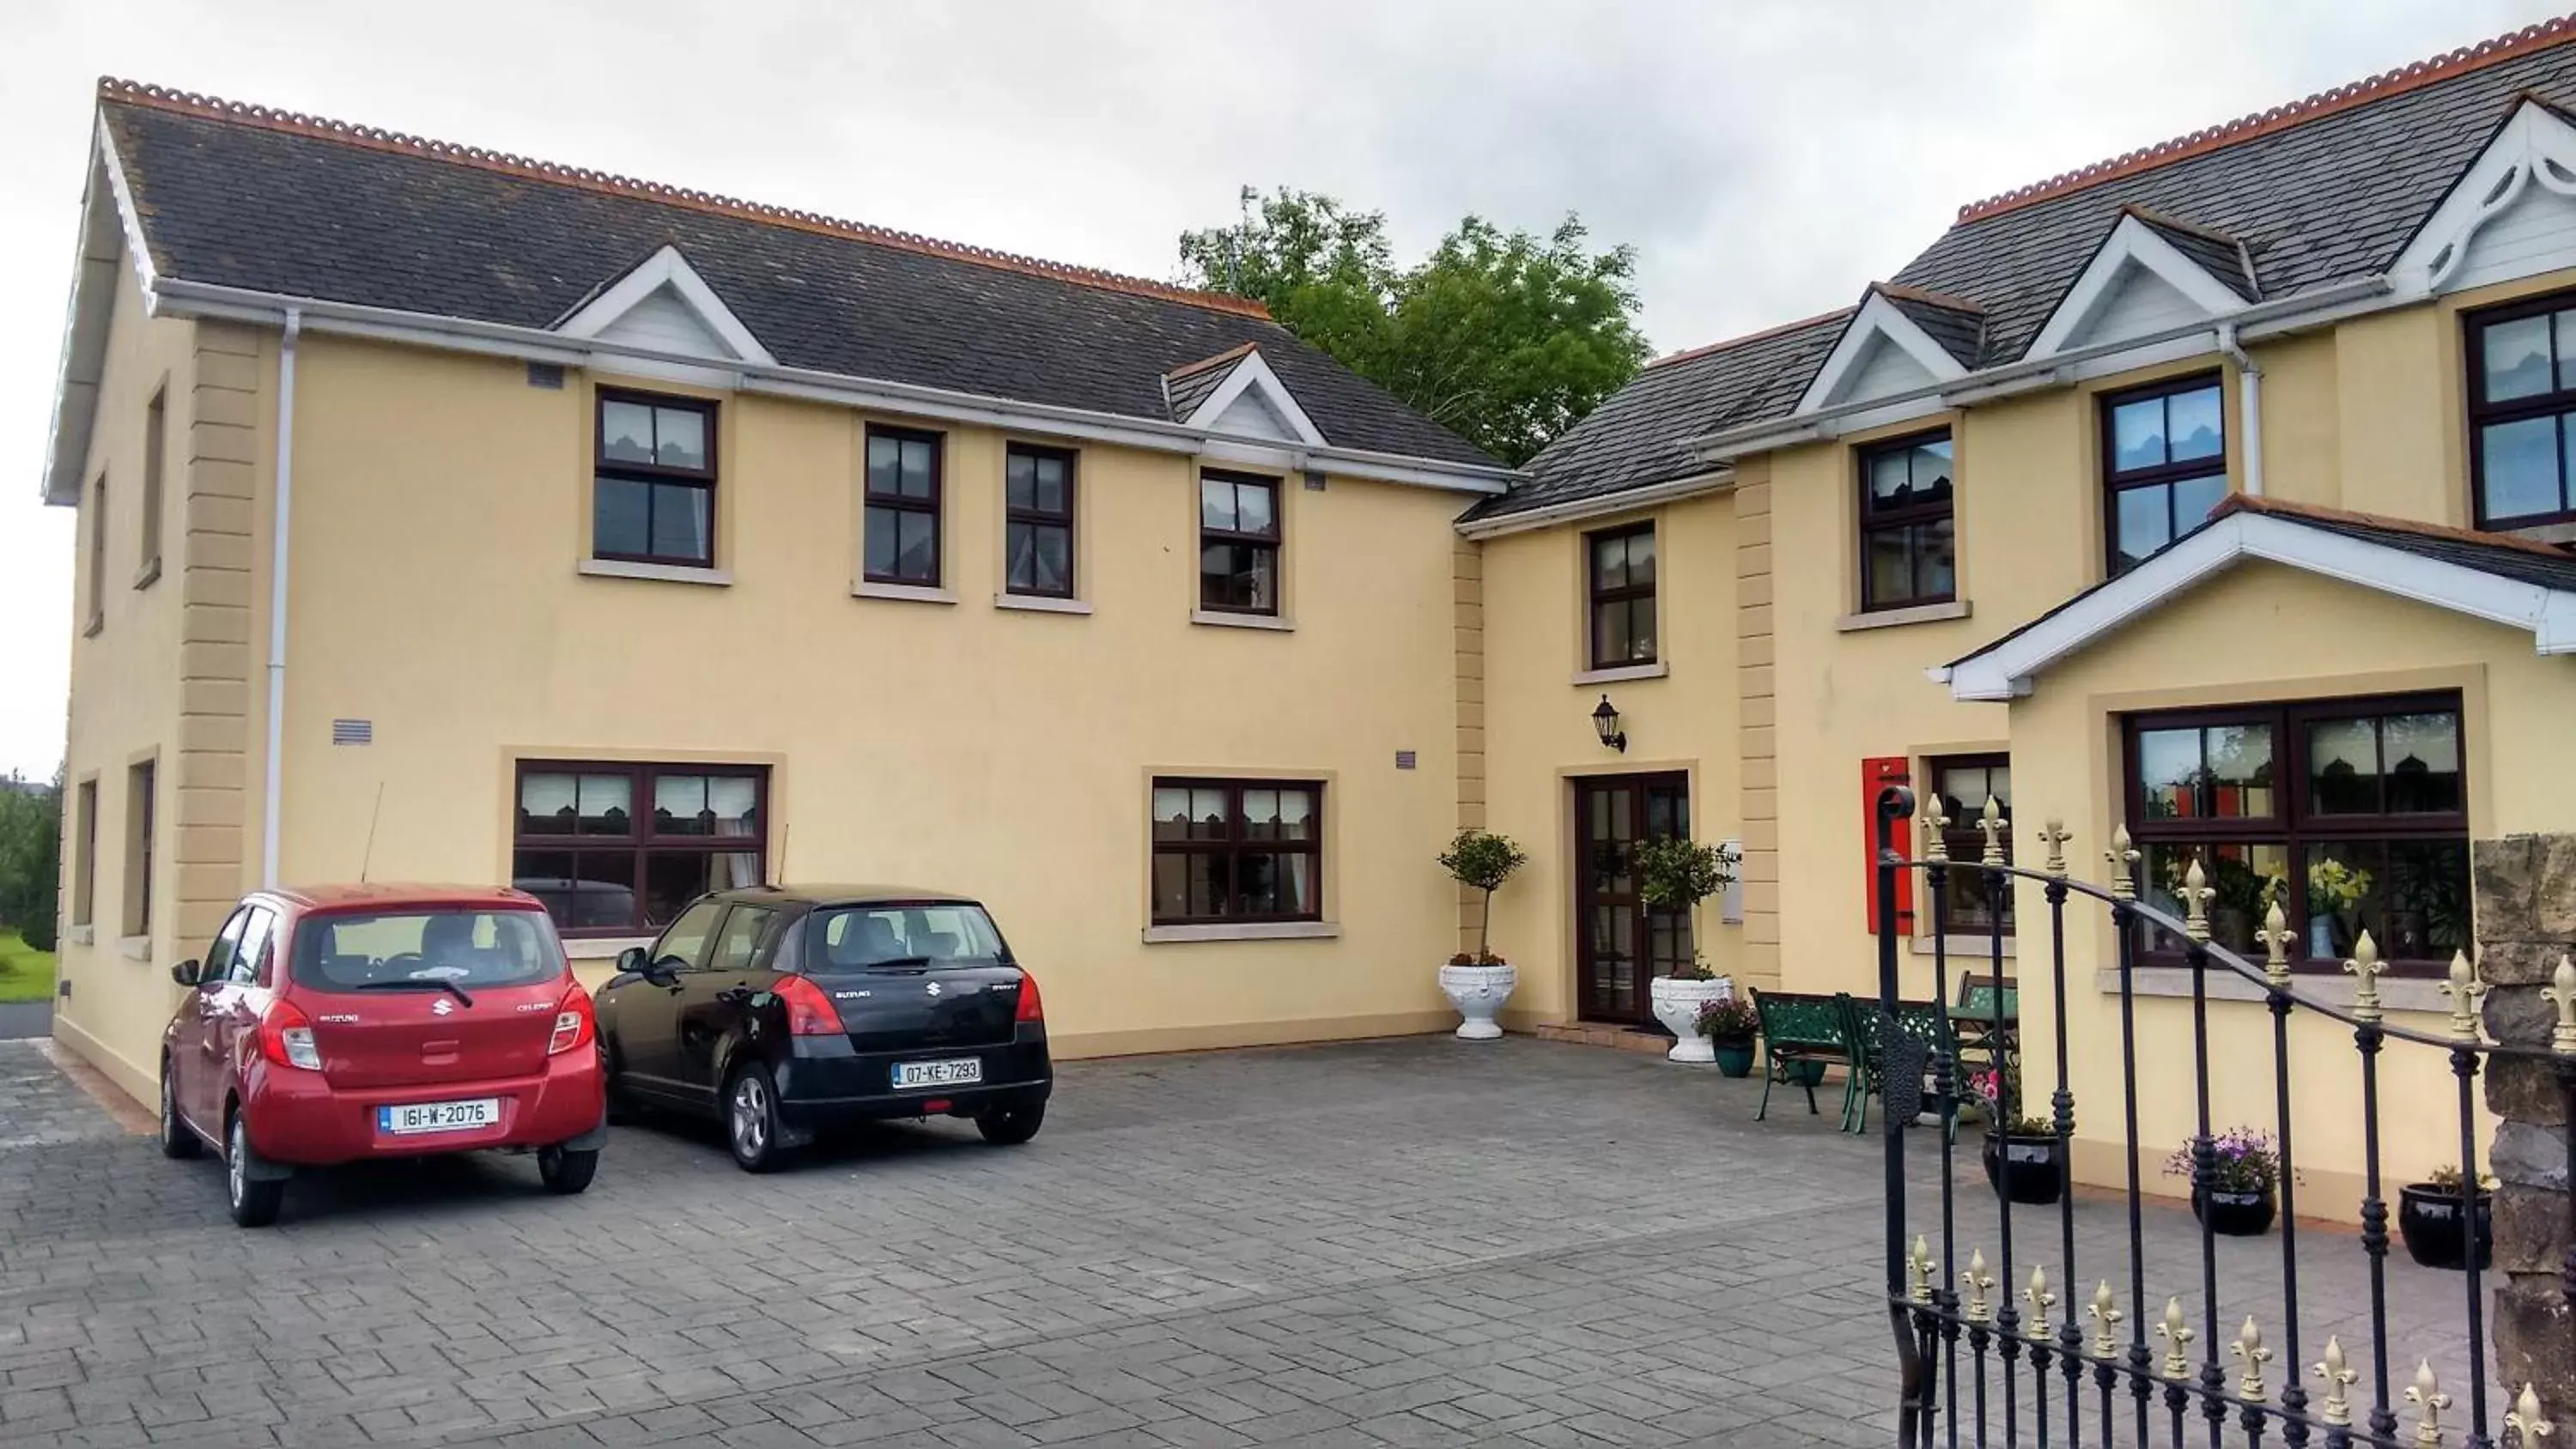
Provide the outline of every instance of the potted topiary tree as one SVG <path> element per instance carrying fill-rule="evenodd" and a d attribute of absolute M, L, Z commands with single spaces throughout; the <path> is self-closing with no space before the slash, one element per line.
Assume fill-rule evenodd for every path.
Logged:
<path fill-rule="evenodd" d="M 1650 906 L 1682 912 L 1687 919 L 1702 900 L 1725 889 L 1735 879 L 1735 861 L 1727 849 L 1671 835 L 1640 841 L 1631 850 L 1640 896 Z M 1713 1048 L 1698 1026 L 1700 1010 L 1710 1002 L 1733 999 L 1732 980 L 1715 974 L 1696 952 L 1691 962 L 1650 981 L 1650 1000 L 1656 1017 L 1677 1039 L 1667 1059 L 1679 1063 L 1708 1063 L 1715 1060 Z"/>
<path fill-rule="evenodd" d="M 1755 1040 L 1759 1026 L 1758 1013 L 1750 1003 L 1731 997 L 1707 1002 L 1700 1009 L 1696 1020 L 1699 1033 L 1708 1040 L 1720 1073 L 1731 1078 L 1745 1078 L 1751 1073 L 1755 1057 Z"/>
<path fill-rule="evenodd" d="M 1490 914 L 1492 894 L 1526 862 L 1526 854 L 1506 836 L 1470 827 L 1461 829 L 1437 861 L 1456 882 L 1483 893 L 1478 951 L 1457 953 L 1437 973 L 1441 988 L 1463 1019 L 1455 1035 L 1468 1040 L 1491 1040 L 1503 1034 L 1495 1018 L 1516 986 L 1516 969 L 1490 949 Z"/>

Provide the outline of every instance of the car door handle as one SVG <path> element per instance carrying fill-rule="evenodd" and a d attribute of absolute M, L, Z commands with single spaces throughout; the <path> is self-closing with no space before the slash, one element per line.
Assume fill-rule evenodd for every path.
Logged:
<path fill-rule="evenodd" d="M 719 1004 L 731 1007 L 741 1007 L 749 1004 L 754 994 L 745 986 L 738 985 L 717 993 L 714 1000 Z"/>

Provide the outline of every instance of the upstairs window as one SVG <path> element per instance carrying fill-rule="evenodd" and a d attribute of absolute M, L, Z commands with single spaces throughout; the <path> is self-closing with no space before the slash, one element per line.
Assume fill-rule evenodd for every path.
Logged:
<path fill-rule="evenodd" d="M 164 391 L 155 391 L 146 408 L 140 530 L 140 563 L 135 585 L 139 589 L 158 579 L 162 560 L 166 409 Z"/>
<path fill-rule="evenodd" d="M 1657 661 L 1656 594 L 1656 537 L 1652 523 L 1586 536 L 1588 566 L 1590 662 L 1594 669 L 1651 664 Z"/>
<path fill-rule="evenodd" d="M 872 426 L 867 430 L 863 573 L 866 582 L 937 588 L 941 579 L 941 547 L 942 437 L 935 433 Z"/>
<path fill-rule="evenodd" d="M 2217 376 L 2203 375 L 2106 397 L 2102 400 L 2109 574 L 2124 573 L 2203 521 L 2228 492 L 2221 385 Z"/>
<path fill-rule="evenodd" d="M 1074 596 L 1073 509 L 1074 455 L 1068 451 L 1012 443 L 1006 457 L 1005 504 L 1006 592 L 1067 599 Z"/>
<path fill-rule="evenodd" d="M 2564 295 L 2473 315 L 2468 322 L 2469 412 L 2472 433 L 2471 466 L 2476 523 L 2489 529 L 2576 522 L 2576 400 L 2576 301 Z"/>
<path fill-rule="evenodd" d="M 1201 477 L 1201 607 L 1205 610 L 1276 616 L 1280 608 L 1279 578 L 1280 530 L 1277 510 L 1278 482 L 1271 478 L 1210 472 Z"/>
<path fill-rule="evenodd" d="M 686 567 L 712 567 L 716 483 L 715 403 L 656 395 L 602 390 L 598 398 L 593 550 L 598 559 Z"/>
<path fill-rule="evenodd" d="M 1948 602 L 1955 598 L 1955 557 L 1952 441 L 1947 430 L 1868 447 L 1859 454 L 1861 496 L 1862 610 L 1873 611 Z"/>
<path fill-rule="evenodd" d="M 108 480 L 103 472 L 95 482 L 92 492 L 88 534 L 88 568 L 85 633 L 96 634 L 103 626 L 106 570 L 108 554 Z"/>

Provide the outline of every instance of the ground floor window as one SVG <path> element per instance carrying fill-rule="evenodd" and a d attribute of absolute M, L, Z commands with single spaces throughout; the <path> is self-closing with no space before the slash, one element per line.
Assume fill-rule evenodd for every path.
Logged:
<path fill-rule="evenodd" d="M 157 763 L 146 759 L 128 767 L 122 934 L 129 937 L 145 936 L 151 933 L 157 816 Z"/>
<path fill-rule="evenodd" d="M 513 831 L 513 884 L 541 900 L 565 934 L 620 935 L 650 933 L 671 921 L 690 901 L 708 892 L 759 883 L 765 878 L 766 770 L 758 767 L 525 760 L 518 768 Z"/>
<path fill-rule="evenodd" d="M 1158 778 L 1152 784 L 1152 920 L 1156 925 L 1321 919 L 1321 782 Z"/>
<path fill-rule="evenodd" d="M 2185 913 L 2179 892 L 2190 864 L 2198 860 L 2214 896 L 2207 904 L 2215 942 L 2258 960 L 2264 949 L 2256 934 L 2275 899 L 2288 915 L 2293 960 L 2306 969 L 2335 970 L 2365 929 L 2399 970 L 2439 971 L 2471 937 L 2471 885 L 2465 795 L 2467 771 L 2458 694 L 2450 693 L 2317 701 L 2130 716 L 2125 723 L 2128 818 L 2140 852 L 2138 879 L 2142 898 L 2179 917 Z M 2140 945 L 2151 954 L 2174 955 L 2181 943 L 2150 930 Z"/>
<path fill-rule="evenodd" d="M 2000 838 L 2005 864 L 2012 863 L 2012 798 L 2009 755 L 1996 753 L 1934 757 L 1927 762 L 1928 774 L 1948 822 L 1944 835 L 1944 850 L 1953 861 L 1978 862 L 1983 858 L 1987 841 L 1980 823 L 1989 798 L 1999 804 L 2005 828 Z M 1944 935 L 1990 937 L 1994 931 L 1996 911 L 1988 877 L 1977 871 L 1955 870 L 1948 873 L 1940 930 Z M 2013 894 L 2008 885 L 2001 898 L 2002 927 L 2006 937 L 2013 935 Z"/>

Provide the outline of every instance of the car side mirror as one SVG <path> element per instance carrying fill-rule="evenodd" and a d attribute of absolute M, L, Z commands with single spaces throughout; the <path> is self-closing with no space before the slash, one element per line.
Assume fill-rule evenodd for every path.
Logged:
<path fill-rule="evenodd" d="M 190 959 L 175 964 L 171 969 L 171 976 L 175 983 L 184 987 L 192 987 L 198 986 L 202 967 L 198 960 Z"/>
<path fill-rule="evenodd" d="M 619 973 L 646 974 L 648 967 L 648 956 L 647 947 L 631 946 L 621 951 L 616 959 L 616 968 Z"/>

